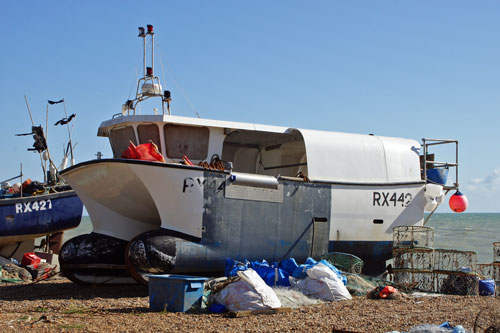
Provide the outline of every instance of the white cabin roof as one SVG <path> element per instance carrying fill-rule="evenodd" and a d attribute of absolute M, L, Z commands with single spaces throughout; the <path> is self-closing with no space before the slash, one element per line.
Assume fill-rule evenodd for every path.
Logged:
<path fill-rule="evenodd" d="M 248 130 L 263 131 L 278 133 L 284 133 L 289 128 L 285 127 L 266 125 L 249 123 L 226 121 L 187 117 L 167 115 L 135 115 L 133 116 L 128 116 L 118 117 L 102 122 L 98 130 L 98 136 L 108 136 L 109 129 L 120 124 L 129 122 L 144 123 L 162 122 L 176 124 L 224 128 Z"/>
<path fill-rule="evenodd" d="M 419 156 L 420 144 L 415 140 L 368 135 L 300 129 L 295 129 L 302 134 L 305 142 L 308 168 L 308 177 L 312 180 L 318 181 L 373 183 L 402 182 L 416 182 L 421 181 Z"/>

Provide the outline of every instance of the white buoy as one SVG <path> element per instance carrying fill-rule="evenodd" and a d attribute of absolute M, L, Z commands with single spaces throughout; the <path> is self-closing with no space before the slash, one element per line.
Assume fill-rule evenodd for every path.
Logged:
<path fill-rule="evenodd" d="M 68 156 L 65 155 L 58 169 L 59 170 L 64 170 L 67 166 L 68 160 Z"/>

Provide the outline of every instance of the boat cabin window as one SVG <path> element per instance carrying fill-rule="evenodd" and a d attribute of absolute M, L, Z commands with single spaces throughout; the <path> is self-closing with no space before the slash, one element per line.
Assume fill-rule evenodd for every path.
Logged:
<path fill-rule="evenodd" d="M 207 160 L 209 140 L 209 129 L 205 127 L 186 126 L 182 125 L 166 124 L 164 127 L 164 132 L 167 158 L 181 158 L 185 155 L 192 160 Z"/>
<path fill-rule="evenodd" d="M 227 135 L 223 145 L 222 158 L 224 160 L 232 162 L 234 171 L 266 175 L 295 177 L 301 172 L 303 176 L 307 176 L 307 160 L 304 140 L 299 132 L 293 131 L 289 133 L 274 133 L 258 131 L 236 130 Z"/>
<path fill-rule="evenodd" d="M 130 126 L 122 127 L 123 128 L 112 129 L 109 136 L 111 145 L 112 146 L 113 154 L 115 158 L 120 158 L 122 154 L 127 148 L 131 140 L 136 146 L 137 144 L 134 128 Z"/>
<path fill-rule="evenodd" d="M 159 129 L 157 125 L 155 124 L 144 124 L 146 125 L 141 125 L 137 126 L 137 130 L 140 144 L 147 143 L 151 141 L 158 146 L 159 151 L 161 151 L 161 145 L 160 140 Z"/>

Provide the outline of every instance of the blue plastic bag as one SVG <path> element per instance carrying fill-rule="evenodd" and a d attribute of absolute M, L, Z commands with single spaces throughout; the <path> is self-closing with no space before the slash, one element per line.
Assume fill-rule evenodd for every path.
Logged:
<path fill-rule="evenodd" d="M 433 332 L 440 333 L 466 333 L 466 331 L 462 325 L 458 325 L 454 327 L 449 324 L 450 323 L 446 321 L 440 325 L 435 325 L 425 324 L 416 326 L 410 329 L 409 333 L 425 333 L 429 332 L 429 333 Z"/>
<path fill-rule="evenodd" d="M 303 279 L 307 277 L 306 271 L 310 268 L 317 264 L 317 261 L 312 258 L 308 257 L 305 262 L 304 264 L 300 265 L 293 271 L 292 276 L 295 278 L 299 279 Z"/>
<path fill-rule="evenodd" d="M 237 276 L 237 271 L 244 270 L 248 269 L 248 268 L 250 264 L 246 259 L 242 262 L 237 261 L 229 258 L 226 258 L 225 269 L 225 276 L 229 277 L 236 276 Z"/>
<path fill-rule="evenodd" d="M 212 303 L 208 308 L 208 312 L 209 311 L 212 313 L 222 313 L 227 312 L 227 310 L 225 306 L 221 304 L 216 303 Z"/>
<path fill-rule="evenodd" d="M 278 264 L 281 269 L 285 270 L 288 274 L 288 275 L 292 275 L 294 271 L 298 266 L 294 258 L 289 258 L 284 260 L 283 260 Z"/>
<path fill-rule="evenodd" d="M 330 268 L 342 281 L 344 285 L 347 285 L 347 279 L 336 267 L 332 265 L 326 260 L 322 260 L 318 262 L 312 258 L 308 257 L 304 264 L 298 266 L 294 258 L 289 258 L 277 263 L 269 264 L 266 260 L 249 262 L 248 260 L 238 261 L 226 258 L 225 271 L 225 276 L 229 277 L 236 276 L 238 271 L 242 271 L 251 268 L 256 271 L 259 276 L 264 280 L 267 285 L 272 286 L 281 286 L 286 287 L 290 286 L 289 276 L 299 279 L 303 279 L 307 277 L 307 270 L 320 262 Z M 276 272 L 278 276 L 276 280 Z"/>
<path fill-rule="evenodd" d="M 290 286 L 289 276 L 288 272 L 281 268 L 279 266 L 277 263 L 269 264 L 266 260 L 249 262 L 246 258 L 243 262 L 233 260 L 229 258 L 226 259 L 225 274 L 228 277 L 237 276 L 237 272 L 245 270 L 251 268 L 256 271 L 259 276 L 264 280 L 267 285 L 272 286 L 281 286 L 286 287 Z M 276 273 L 278 273 L 277 280 L 276 279 Z"/>

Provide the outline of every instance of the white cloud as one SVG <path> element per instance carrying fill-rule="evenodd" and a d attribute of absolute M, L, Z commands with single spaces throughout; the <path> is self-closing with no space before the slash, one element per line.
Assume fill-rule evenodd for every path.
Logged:
<path fill-rule="evenodd" d="M 485 190 L 493 190 L 497 189 L 500 184 L 500 168 L 496 168 L 490 173 L 484 177 L 482 178 L 475 178 L 468 181 L 467 187 L 471 190 L 481 189 Z"/>

